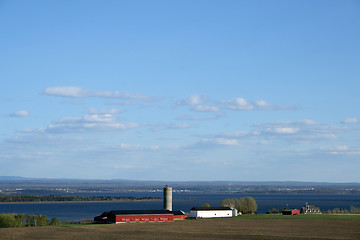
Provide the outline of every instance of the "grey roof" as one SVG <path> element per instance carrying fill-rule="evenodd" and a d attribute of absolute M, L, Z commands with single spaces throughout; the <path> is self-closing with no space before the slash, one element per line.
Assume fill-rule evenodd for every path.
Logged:
<path fill-rule="evenodd" d="M 180 216 L 185 215 L 185 212 L 184 212 L 180 210 L 181 211 L 172 211 L 172 213 L 176 216 Z"/>
<path fill-rule="evenodd" d="M 232 210 L 232 208 L 230 207 L 193 207 L 193 208 L 189 210 L 207 211 L 222 210 Z"/>

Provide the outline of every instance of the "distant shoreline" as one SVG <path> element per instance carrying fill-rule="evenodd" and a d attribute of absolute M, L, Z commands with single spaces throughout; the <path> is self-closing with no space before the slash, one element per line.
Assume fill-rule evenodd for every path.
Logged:
<path fill-rule="evenodd" d="M 108 200 L 100 201 L 102 200 L 86 201 L 35 201 L 17 202 L 0 202 L 0 204 L 30 204 L 55 203 L 53 204 L 60 203 L 93 203 L 112 202 L 135 202 L 154 201 L 160 201 L 163 199 L 127 199 L 129 200 L 123 199 L 125 200 Z"/>

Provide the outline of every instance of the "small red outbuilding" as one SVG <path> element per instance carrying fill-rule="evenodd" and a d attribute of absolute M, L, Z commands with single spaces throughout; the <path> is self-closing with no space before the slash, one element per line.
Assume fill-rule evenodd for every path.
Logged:
<path fill-rule="evenodd" d="M 297 209 L 284 209 L 282 212 L 283 215 L 299 215 L 300 213 L 301 212 Z"/>

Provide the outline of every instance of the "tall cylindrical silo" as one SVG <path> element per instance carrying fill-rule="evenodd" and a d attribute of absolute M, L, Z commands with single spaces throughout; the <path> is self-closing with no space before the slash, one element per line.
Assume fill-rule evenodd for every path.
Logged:
<path fill-rule="evenodd" d="M 167 210 L 172 211 L 172 187 L 166 186 L 165 186 L 163 190 L 163 206 L 164 210 Z"/>

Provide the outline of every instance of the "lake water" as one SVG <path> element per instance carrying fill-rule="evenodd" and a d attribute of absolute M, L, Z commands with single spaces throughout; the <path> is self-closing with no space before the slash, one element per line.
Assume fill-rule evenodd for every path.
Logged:
<path fill-rule="evenodd" d="M 152 200 L 148 201 L 135 201 L 113 202 L 72 202 L 50 203 L 22 203 L 0 204 L 0 213 L 20 213 L 40 215 L 40 214 L 48 216 L 49 219 L 56 216 L 61 220 L 70 220 L 91 219 L 105 211 L 130 209 L 131 210 L 139 210 L 162 209 L 163 204 L 161 200 Z M 280 208 L 287 207 L 300 209 L 307 202 L 311 205 L 319 206 L 322 211 L 330 209 L 337 208 L 348 209 L 352 206 L 360 207 L 360 194 L 247 194 L 254 198 L 258 205 L 258 213 L 264 213 L 268 210 L 274 208 Z M 191 192 L 181 193 L 173 192 L 173 210 L 182 210 L 188 213 L 193 206 L 201 206 L 207 203 L 214 207 L 219 206 L 221 201 L 226 198 L 237 198 L 246 196 L 247 195 L 236 193 L 207 193 Z M 149 193 L 149 192 L 130 192 L 125 193 L 107 193 L 106 196 L 123 196 L 146 197 L 158 197 L 162 198 L 162 192 Z M 85 194 L 87 195 L 100 196 L 105 194 Z"/>

